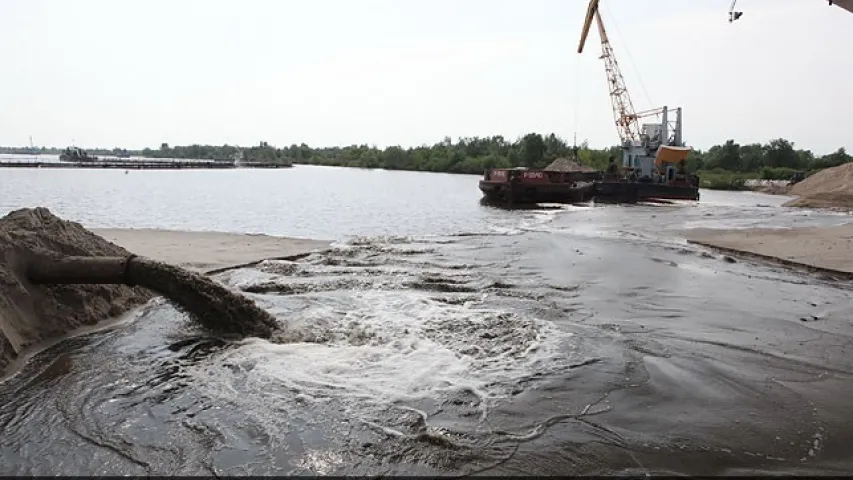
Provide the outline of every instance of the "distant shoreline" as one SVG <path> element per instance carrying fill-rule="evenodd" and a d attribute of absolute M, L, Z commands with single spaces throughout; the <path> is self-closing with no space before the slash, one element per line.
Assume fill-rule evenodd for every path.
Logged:
<path fill-rule="evenodd" d="M 124 160 L 112 159 L 100 160 L 77 162 L 68 162 L 64 161 L 54 162 L 26 161 L 14 161 L 6 162 L 0 161 L 0 168 L 38 168 L 61 169 L 113 169 L 136 170 L 167 170 L 200 169 L 272 168 L 292 168 L 293 164 L 254 162 L 241 162 L 241 163 L 222 161 L 154 161 L 146 159 L 134 160 Z"/>

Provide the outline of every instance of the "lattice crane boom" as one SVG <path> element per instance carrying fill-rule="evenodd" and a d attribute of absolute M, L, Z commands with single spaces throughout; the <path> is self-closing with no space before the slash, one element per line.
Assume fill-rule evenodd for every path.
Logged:
<path fill-rule="evenodd" d="M 616 59 L 605 28 L 598 9 L 599 0 L 591 0 L 588 7 L 577 53 L 582 53 L 593 18 L 596 21 L 600 37 L 602 51 L 601 58 L 604 62 L 614 119 L 620 138 L 623 143 L 640 141 L 641 133 L 637 115 L 635 111 L 622 74 Z"/>

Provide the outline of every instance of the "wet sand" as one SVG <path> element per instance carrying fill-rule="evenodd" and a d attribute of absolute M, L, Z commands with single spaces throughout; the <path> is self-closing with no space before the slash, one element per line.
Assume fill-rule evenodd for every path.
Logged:
<path fill-rule="evenodd" d="M 197 232 L 151 229 L 90 229 L 96 234 L 136 254 L 204 273 L 214 273 L 236 267 L 252 265 L 268 259 L 283 259 L 295 257 L 329 248 L 330 242 L 326 241 L 259 235 L 212 232 Z"/>
<path fill-rule="evenodd" d="M 829 273 L 853 275 L 853 223 L 845 225 L 830 227 L 819 227 L 784 229 L 745 229 L 727 230 L 701 229 L 691 230 L 685 233 L 688 242 L 722 250 L 734 254 L 742 254 Z"/>

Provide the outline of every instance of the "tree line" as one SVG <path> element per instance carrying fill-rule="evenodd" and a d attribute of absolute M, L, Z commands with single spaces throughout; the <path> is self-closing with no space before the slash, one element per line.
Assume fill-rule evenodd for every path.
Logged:
<path fill-rule="evenodd" d="M 488 137 L 463 137 L 454 141 L 448 136 L 436 144 L 405 148 L 398 146 L 383 148 L 365 144 L 340 147 L 313 148 L 304 143 L 275 148 L 262 141 L 260 146 L 247 149 L 229 145 L 217 146 L 194 145 L 183 147 L 170 147 L 165 143 L 157 150 L 145 149 L 139 153 L 145 157 L 195 158 L 226 160 L 233 159 L 240 151 L 249 152 L 254 161 L 281 161 L 296 164 L 473 174 L 481 174 L 485 169 L 518 167 L 543 168 L 557 158 L 576 158 L 581 164 L 600 169 L 605 169 L 610 156 L 621 160 L 621 149 L 617 146 L 600 149 L 591 148 L 585 141 L 576 147 L 554 133 L 545 135 L 530 133 L 512 141 L 500 135 Z M 794 142 L 780 138 L 762 144 L 756 143 L 741 145 L 732 139 L 705 150 L 694 149 L 690 152 L 686 164 L 687 172 L 708 175 L 731 173 L 744 178 L 789 179 L 795 171 L 809 172 L 853 161 L 843 147 L 828 155 L 816 155 L 809 150 L 795 148 Z"/>
<path fill-rule="evenodd" d="M 285 150 L 276 148 L 263 141 L 256 146 L 246 148 L 232 145 L 213 146 L 196 144 L 187 146 L 178 146 L 170 147 L 168 143 L 162 143 L 159 149 L 146 148 L 138 153 L 145 158 L 202 159 L 224 161 L 239 161 L 292 165 L 292 161 L 286 154 Z"/>
<path fill-rule="evenodd" d="M 170 146 L 165 142 L 157 149 L 145 149 L 128 153 L 152 158 L 205 159 L 231 161 L 239 158 L 253 162 L 281 163 L 474 174 L 481 174 L 485 169 L 517 167 L 542 168 L 557 158 L 577 158 L 582 164 L 599 169 L 605 168 L 609 157 L 622 158 L 618 145 L 602 149 L 590 148 L 586 142 L 575 146 L 553 133 L 545 135 L 530 133 L 512 141 L 500 135 L 488 137 L 464 137 L 454 141 L 449 136 L 435 144 L 406 148 L 395 146 L 380 148 L 366 144 L 337 147 L 313 148 L 304 143 L 277 148 L 265 142 L 250 148 L 228 145 L 217 146 L 207 145 Z M 796 171 L 809 172 L 842 164 L 853 160 L 843 147 L 828 155 L 815 155 L 809 150 L 797 149 L 793 142 L 780 138 L 764 143 L 740 144 L 730 139 L 705 151 L 695 149 L 689 154 L 686 164 L 688 172 L 709 176 L 729 174 L 733 178 L 787 179 Z M 0 153 L 27 153 L 29 148 L 10 149 L 0 147 Z M 108 154 L 124 149 L 91 149 L 90 153 L 104 152 Z"/>

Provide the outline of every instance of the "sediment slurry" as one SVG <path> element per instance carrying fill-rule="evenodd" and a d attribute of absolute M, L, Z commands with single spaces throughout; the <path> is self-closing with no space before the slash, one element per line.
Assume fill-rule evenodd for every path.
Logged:
<path fill-rule="evenodd" d="M 130 252 L 95 235 L 78 223 L 62 220 L 44 208 L 16 210 L 0 219 L 0 373 L 29 346 L 64 334 L 81 327 L 94 325 L 103 320 L 117 316 L 148 301 L 153 295 L 146 289 L 121 285 L 35 285 L 28 281 L 23 268 L 33 255 L 49 258 L 56 258 L 67 255 L 100 257 L 107 256 L 129 256 Z"/>
<path fill-rule="evenodd" d="M 729 230 L 697 229 L 688 231 L 685 235 L 689 242 L 734 253 L 738 253 L 795 266 L 848 276 L 853 274 L 853 223 L 841 226 L 780 229 L 743 229 Z"/>
<path fill-rule="evenodd" d="M 131 283 L 143 286 L 162 294 L 188 313 L 204 326 L 214 331 L 245 336 L 269 337 L 279 328 L 275 318 L 246 297 L 236 293 L 208 278 L 191 271 L 143 257 L 134 257 L 127 265 L 127 277 Z"/>

